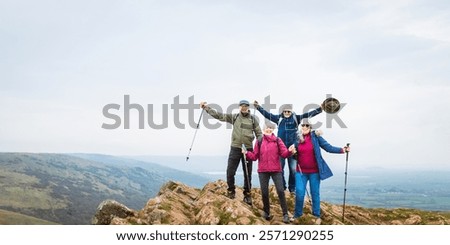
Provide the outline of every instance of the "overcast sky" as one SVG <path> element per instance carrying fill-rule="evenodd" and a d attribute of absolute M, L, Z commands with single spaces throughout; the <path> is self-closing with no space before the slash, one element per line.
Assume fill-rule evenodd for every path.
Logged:
<path fill-rule="evenodd" d="M 347 127 L 342 129 L 334 120 L 331 127 L 321 126 L 325 139 L 333 145 L 342 146 L 349 141 L 353 147 L 349 164 L 361 166 L 379 166 L 387 168 L 445 168 L 449 165 L 450 114 L 447 109 L 450 103 L 450 1 L 434 1 L 258 1 L 54 1 L 0 1 L 0 150 L 4 152 L 81 152 L 120 155 L 178 155 L 185 158 L 196 130 L 189 127 L 187 109 L 180 114 L 180 121 L 186 125 L 185 129 L 175 128 L 173 112 L 170 107 L 176 97 L 185 104 L 192 95 L 196 104 L 202 101 L 218 104 L 224 108 L 242 99 L 263 101 L 268 95 L 275 105 L 291 103 L 299 114 L 307 104 L 320 103 L 329 93 L 347 105 L 337 114 Z M 200 126 L 190 155 L 227 155 L 229 150 L 231 131 L 223 126 L 218 129 L 210 129 Z M 130 129 L 124 129 L 124 95 L 129 95 L 130 101 L 145 107 L 145 123 L 149 113 L 146 105 L 152 105 L 155 124 L 162 121 L 163 104 L 168 104 L 169 123 L 167 129 L 157 130 L 147 126 L 139 130 L 137 111 L 132 109 Z M 112 103 L 121 105 L 120 110 L 109 110 L 123 119 L 120 127 L 112 130 L 102 129 L 102 124 L 115 122 L 103 115 L 103 107 Z M 345 163 L 343 157 L 326 154 L 328 161 Z M 327 114 L 323 113 L 313 119 L 325 123 Z M 199 109 L 193 114 L 196 122 L 200 114 Z"/>

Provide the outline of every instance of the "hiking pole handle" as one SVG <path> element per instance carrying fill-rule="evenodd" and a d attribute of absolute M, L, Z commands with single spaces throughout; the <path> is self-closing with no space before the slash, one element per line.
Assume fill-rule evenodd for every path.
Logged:
<path fill-rule="evenodd" d="M 349 153 L 346 149 L 346 161 L 348 161 L 348 153 Z M 350 143 L 347 143 L 346 146 L 347 149 L 350 145 Z"/>
<path fill-rule="evenodd" d="M 243 153 L 244 160 L 247 165 L 248 160 L 247 162 L 246 154 Z M 241 146 L 243 150 L 247 152 L 247 150 L 245 146 L 245 144 L 241 144 L 243 145 Z"/>

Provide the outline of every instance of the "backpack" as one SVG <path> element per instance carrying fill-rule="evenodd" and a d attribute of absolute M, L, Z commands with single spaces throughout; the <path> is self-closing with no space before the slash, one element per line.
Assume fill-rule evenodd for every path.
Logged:
<path fill-rule="evenodd" d="M 255 122 L 255 119 L 253 115 L 251 114 L 250 114 L 252 122 L 253 130 L 255 130 L 255 124 L 254 126 Z M 234 126 L 234 124 L 239 116 L 239 113 L 236 113 L 234 117 L 232 123 Z"/>
<path fill-rule="evenodd" d="M 251 114 L 250 114 L 252 121 L 253 132 L 255 129 L 255 119 L 253 115 Z M 238 113 L 234 116 L 233 120 L 233 124 L 232 122 L 233 126 L 235 122 L 239 116 L 239 113 Z M 262 136 L 260 140 L 262 141 Z M 259 143 L 261 143 L 260 141 Z M 277 142 L 278 144 L 278 141 Z"/>
<path fill-rule="evenodd" d="M 258 142 L 258 149 L 260 153 L 260 150 L 262 142 L 264 136 L 257 140 Z M 279 149 L 279 140 L 281 140 L 278 136 L 277 138 L 277 142 L 276 140 L 277 146 L 278 151 Z"/>

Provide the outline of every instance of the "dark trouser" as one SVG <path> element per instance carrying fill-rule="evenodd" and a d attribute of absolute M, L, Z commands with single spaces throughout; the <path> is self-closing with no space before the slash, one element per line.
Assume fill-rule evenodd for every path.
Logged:
<path fill-rule="evenodd" d="M 287 203 L 286 200 L 284 190 L 282 174 L 281 172 L 260 172 L 259 175 L 260 185 L 263 203 L 263 210 L 268 214 L 270 214 L 269 191 L 269 183 L 270 177 L 271 177 L 275 185 L 280 204 L 282 209 L 283 215 L 288 213 Z"/>
<path fill-rule="evenodd" d="M 244 195 L 250 194 L 251 186 L 252 163 L 250 159 L 247 164 L 245 163 L 241 148 L 231 147 L 228 159 L 227 173 L 227 177 L 228 191 L 235 193 L 235 175 L 240 162 L 242 161 L 242 167 L 244 175 Z M 252 148 L 247 150 L 252 151 Z"/>

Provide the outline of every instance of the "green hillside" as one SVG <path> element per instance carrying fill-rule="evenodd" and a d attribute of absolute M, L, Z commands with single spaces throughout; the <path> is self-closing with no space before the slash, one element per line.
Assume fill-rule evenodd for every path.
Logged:
<path fill-rule="evenodd" d="M 52 222 L 36 218 L 21 214 L 4 210 L 0 210 L 0 225 L 57 225 L 57 223 Z"/>
<path fill-rule="evenodd" d="M 98 204 L 105 199 L 115 199 L 133 208 L 142 208 L 150 197 L 155 196 L 162 184 L 169 179 L 152 170 L 139 167 L 102 163 L 64 154 L 5 153 L 0 153 L 0 209 L 11 211 L 62 224 L 89 224 Z"/>

